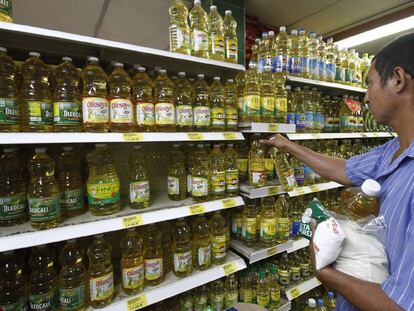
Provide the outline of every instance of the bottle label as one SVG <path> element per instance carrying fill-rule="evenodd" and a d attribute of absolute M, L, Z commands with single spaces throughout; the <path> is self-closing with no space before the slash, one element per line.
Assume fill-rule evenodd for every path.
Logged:
<path fill-rule="evenodd" d="M 176 107 L 177 117 L 177 125 L 182 126 L 192 126 L 193 124 L 193 110 L 191 105 L 180 105 Z"/>
<path fill-rule="evenodd" d="M 86 306 L 88 297 L 86 295 L 86 289 L 85 285 L 81 285 L 74 288 L 65 288 L 59 287 L 59 297 L 60 309 L 63 311 L 67 311 L 78 310 L 85 306 Z"/>
<path fill-rule="evenodd" d="M 226 58 L 235 60 L 235 62 L 237 62 L 238 54 L 238 40 L 236 39 L 231 38 L 227 38 L 225 39 L 226 49 Z"/>
<path fill-rule="evenodd" d="M 212 256 L 214 259 L 218 259 L 222 258 L 226 256 L 226 238 L 225 234 L 217 236 L 215 235 L 212 236 Z"/>
<path fill-rule="evenodd" d="M 225 191 L 225 172 L 215 172 L 217 173 L 213 173 L 211 177 L 211 193 L 214 194 L 223 194 Z"/>
<path fill-rule="evenodd" d="M 333 130 L 335 127 L 335 118 L 331 117 L 326 117 L 325 126 L 324 126 L 326 130 L 326 131 L 331 132 L 333 132 Z"/>
<path fill-rule="evenodd" d="M 238 115 L 237 109 L 232 107 L 228 107 L 225 111 L 225 117 L 226 125 L 229 126 L 233 126 L 237 129 Z"/>
<path fill-rule="evenodd" d="M 289 61 L 289 72 L 292 74 L 299 74 L 301 71 L 301 63 L 300 58 L 290 58 Z"/>
<path fill-rule="evenodd" d="M 293 187 L 297 185 L 294 173 L 294 169 L 292 168 L 287 171 L 283 172 L 283 175 L 289 187 Z"/>
<path fill-rule="evenodd" d="M 0 197 L 0 220 L 6 221 L 18 219 L 26 216 L 28 212 L 27 207 L 27 198 L 26 193 L 17 193 L 12 196 L 6 197 Z"/>
<path fill-rule="evenodd" d="M 10 17 L 12 17 L 13 16 L 12 11 L 12 0 L 1 0 L 0 3 L 0 13 L 2 13 Z"/>
<path fill-rule="evenodd" d="M 113 272 L 111 272 L 103 276 L 97 277 L 90 277 L 89 283 L 90 289 L 90 300 L 93 301 L 102 301 L 107 299 L 113 295 L 114 293 L 114 285 Z"/>
<path fill-rule="evenodd" d="M 51 102 L 50 102 L 28 101 L 30 102 L 27 102 L 28 113 L 28 117 L 29 125 L 52 125 L 53 123 L 53 106 Z"/>
<path fill-rule="evenodd" d="M 254 218 L 243 218 L 242 221 L 242 235 L 243 239 L 248 240 L 254 239 L 256 237 L 257 229 L 257 219 L 256 217 Z"/>
<path fill-rule="evenodd" d="M 43 311 L 56 310 L 58 306 L 58 302 L 59 296 L 58 291 L 57 289 L 53 289 L 43 294 L 30 294 L 29 297 L 29 308 L 30 310 Z"/>
<path fill-rule="evenodd" d="M 82 99 L 83 117 L 83 123 L 109 123 L 109 103 L 106 98 L 94 97 L 86 97 Z"/>
<path fill-rule="evenodd" d="M 177 25 L 173 24 L 170 29 L 171 33 L 170 35 L 171 37 L 171 42 L 172 48 L 171 46 L 172 51 L 183 48 L 185 49 L 189 49 L 190 47 L 190 34 L 189 30 L 185 28 L 181 28 Z"/>
<path fill-rule="evenodd" d="M 149 181 L 144 180 L 146 181 L 141 181 L 131 182 L 130 185 L 130 202 L 133 203 L 139 203 L 148 202 L 150 198 L 150 186 Z"/>
<path fill-rule="evenodd" d="M 82 122 L 82 111 L 80 103 L 66 102 L 53 102 L 54 125 L 80 125 Z"/>
<path fill-rule="evenodd" d="M 267 241 L 272 241 L 275 239 L 276 235 L 276 219 L 274 218 L 272 219 L 261 219 L 260 222 L 260 239 L 263 240 Z"/>
<path fill-rule="evenodd" d="M 163 274 L 163 259 L 161 258 L 157 258 L 153 259 L 145 259 L 144 263 L 145 269 L 145 280 L 150 281 L 159 279 Z"/>
<path fill-rule="evenodd" d="M 123 268 L 122 271 L 122 277 L 123 287 L 126 289 L 130 289 L 134 290 L 135 289 L 142 288 L 144 283 L 144 266 L 145 265 L 141 264 L 140 265 L 133 267 L 127 268 Z"/>
<path fill-rule="evenodd" d="M 237 170 L 232 170 L 230 171 L 226 171 L 225 176 L 226 186 L 226 190 L 229 191 L 237 191 L 239 187 L 239 183 L 238 172 Z"/>
<path fill-rule="evenodd" d="M 306 114 L 304 113 L 296 113 L 296 128 L 299 129 L 305 129 L 306 125 Z"/>
<path fill-rule="evenodd" d="M 87 185 L 88 199 L 88 203 L 94 205 L 110 204 L 120 202 L 120 185 L 119 181 L 112 182 L 92 183 L 88 183 Z"/>
<path fill-rule="evenodd" d="M 192 266 L 192 255 L 191 251 L 187 251 L 189 252 L 178 253 L 174 253 L 174 271 L 177 272 L 189 272 Z"/>
<path fill-rule="evenodd" d="M 194 109 L 194 125 L 197 126 L 210 126 L 210 107 L 206 106 L 196 106 Z"/>
<path fill-rule="evenodd" d="M 300 269 L 302 278 L 306 279 L 307 278 L 310 276 L 310 267 L 309 263 L 301 263 L 300 265 Z"/>
<path fill-rule="evenodd" d="M 211 263 L 212 250 L 211 249 L 211 244 L 206 245 L 208 246 L 200 246 L 198 249 L 198 265 L 201 266 L 205 265 L 209 266 Z"/>
<path fill-rule="evenodd" d="M 261 171 L 255 171 L 253 166 L 251 166 L 250 171 L 251 178 L 251 182 L 252 186 L 257 187 L 264 183 L 266 179 L 267 175 L 265 171 L 259 170 Z"/>
<path fill-rule="evenodd" d="M 260 96 L 258 95 L 247 95 L 245 96 L 244 105 L 244 114 L 247 116 L 259 116 L 260 114 Z"/>
<path fill-rule="evenodd" d="M 287 54 L 283 54 L 285 55 L 282 55 L 282 71 L 284 72 L 288 72 L 289 68 L 289 58 Z"/>
<path fill-rule="evenodd" d="M 301 64 L 300 65 L 301 73 L 309 73 L 309 58 L 305 57 L 301 57 L 300 60 Z"/>
<path fill-rule="evenodd" d="M 243 292 L 243 302 L 246 303 L 252 303 L 253 301 L 252 296 L 253 298 L 253 294 L 251 290 L 244 289 Z"/>
<path fill-rule="evenodd" d="M 314 181 L 315 175 L 314 177 L 314 172 L 309 166 L 305 165 L 304 166 L 304 172 L 305 180 L 312 182 Z"/>
<path fill-rule="evenodd" d="M 22 297 L 21 297 L 16 301 L 12 303 L 4 305 L 5 304 L 0 304 L 0 310 L 3 311 L 28 311 L 28 307 L 27 298 L 26 296 Z"/>
<path fill-rule="evenodd" d="M 344 115 L 340 116 L 340 125 L 341 129 L 357 130 L 356 129 L 358 128 L 358 120 L 353 116 L 347 116 Z"/>
<path fill-rule="evenodd" d="M 346 82 L 350 82 L 348 83 L 352 82 L 352 76 L 351 69 L 349 68 L 345 68 L 344 73 L 344 81 Z"/>
<path fill-rule="evenodd" d="M 287 98 L 285 97 L 276 97 L 275 104 L 275 112 L 276 116 L 282 115 L 286 115 L 287 111 Z"/>
<path fill-rule="evenodd" d="M 216 107 L 212 108 L 211 109 L 211 123 L 212 127 L 219 126 L 224 126 L 225 122 L 225 113 L 224 108 Z"/>
<path fill-rule="evenodd" d="M 361 111 L 361 106 L 359 102 L 351 99 L 345 99 L 345 103 L 347 106 L 351 111 L 351 112 L 358 113 Z"/>
<path fill-rule="evenodd" d="M 311 111 L 307 111 L 305 112 L 306 124 L 306 129 L 313 129 L 313 112 Z"/>
<path fill-rule="evenodd" d="M 304 183 L 305 178 L 304 167 L 302 166 L 297 166 L 299 167 L 294 167 L 294 176 L 298 185 L 303 185 Z"/>
<path fill-rule="evenodd" d="M 272 72 L 282 72 L 282 62 L 283 58 L 282 55 L 278 55 L 278 56 L 272 58 Z"/>
<path fill-rule="evenodd" d="M 28 200 L 29 209 L 31 217 L 31 222 L 39 222 L 53 220 L 59 218 L 61 212 L 60 208 L 59 199 L 59 194 L 51 197 L 37 198 L 33 198 L 29 197 Z"/>
<path fill-rule="evenodd" d="M 291 272 L 291 280 L 295 283 L 299 281 L 301 277 L 300 270 L 300 266 L 296 267 L 291 266 L 290 268 Z"/>
<path fill-rule="evenodd" d="M 81 189 L 63 191 L 61 192 L 60 201 L 60 203 L 62 212 L 67 212 L 76 211 L 84 208 L 84 191 L 81 187 Z"/>
<path fill-rule="evenodd" d="M 336 66 L 335 77 L 335 81 L 339 82 L 343 82 L 345 78 L 344 75 L 345 77 L 344 69 L 340 66 Z"/>
<path fill-rule="evenodd" d="M 265 307 L 268 306 L 270 297 L 269 296 L 269 295 L 264 296 L 258 295 L 257 297 L 257 301 L 258 305 Z"/>
<path fill-rule="evenodd" d="M 325 79 L 326 77 L 326 65 L 324 61 L 320 60 L 318 63 L 319 67 L 319 78 L 321 79 Z"/>
<path fill-rule="evenodd" d="M 131 124 L 133 123 L 133 106 L 131 101 L 127 99 L 112 99 L 110 102 L 110 120 L 112 123 Z"/>
<path fill-rule="evenodd" d="M 195 29 L 192 32 L 192 41 L 191 39 L 193 50 L 196 51 L 208 51 L 208 36 L 206 32 Z"/>
<path fill-rule="evenodd" d="M 213 32 L 211 34 L 210 32 L 211 48 L 211 55 L 213 55 L 220 54 L 224 56 L 224 38 L 221 34 L 217 34 Z"/>
<path fill-rule="evenodd" d="M 169 176 L 167 177 L 168 191 L 168 195 L 179 195 L 180 190 L 179 187 L 179 178 L 173 176 Z"/>
<path fill-rule="evenodd" d="M 261 115 L 264 116 L 272 116 L 274 115 L 275 107 L 275 97 L 273 96 L 261 96 L 260 99 L 260 103 Z"/>
<path fill-rule="evenodd" d="M 309 64 L 310 62 L 310 74 L 313 76 L 319 76 L 319 60 L 316 58 L 311 58 Z"/>
<path fill-rule="evenodd" d="M 280 290 L 271 290 L 270 295 L 271 302 L 275 303 L 279 303 L 281 298 L 281 295 Z"/>
<path fill-rule="evenodd" d="M 277 236 L 282 239 L 286 239 L 289 237 L 290 225 L 289 218 L 279 217 L 277 217 L 276 225 L 277 227 Z"/>
<path fill-rule="evenodd" d="M 329 81 L 334 81 L 336 77 L 337 67 L 336 69 L 336 64 L 326 64 L 326 79 Z"/>
<path fill-rule="evenodd" d="M 270 180 L 274 179 L 274 170 L 275 168 L 273 159 L 265 158 L 265 166 L 267 173 L 269 181 Z"/>
<path fill-rule="evenodd" d="M 279 283 L 283 286 L 288 286 L 290 283 L 291 276 L 289 271 L 278 270 L 279 279 Z"/>
<path fill-rule="evenodd" d="M 147 125 L 145 126 L 150 126 L 154 125 L 154 103 L 138 102 L 136 106 L 136 114 L 137 122 L 138 126 Z"/>
<path fill-rule="evenodd" d="M 192 179 L 192 196 L 195 197 L 200 197 L 207 196 L 208 194 L 208 182 L 207 178 L 193 176 Z"/>
<path fill-rule="evenodd" d="M 321 114 L 319 116 L 320 125 L 320 129 L 323 129 L 325 126 L 325 115 Z"/>
<path fill-rule="evenodd" d="M 296 122 L 295 113 L 290 112 L 288 113 L 287 114 L 287 119 L 286 123 L 289 124 L 295 124 Z"/>
<path fill-rule="evenodd" d="M 187 192 L 190 193 L 192 192 L 192 178 L 191 174 L 188 174 L 187 177 Z"/>
<path fill-rule="evenodd" d="M 7 125 L 20 124 L 20 109 L 18 101 L 13 99 L 0 98 L 0 124 Z M 1 3 L 0 5 L 0 13 L 1 11 Z"/>
<path fill-rule="evenodd" d="M 157 103 L 155 106 L 155 124 L 158 125 L 174 125 L 175 123 L 175 108 L 173 104 L 171 103 Z"/>
<path fill-rule="evenodd" d="M 239 173 L 242 172 L 247 172 L 248 168 L 248 159 L 244 158 L 239 158 L 238 160 L 237 158 L 238 170 L 239 168 Z"/>

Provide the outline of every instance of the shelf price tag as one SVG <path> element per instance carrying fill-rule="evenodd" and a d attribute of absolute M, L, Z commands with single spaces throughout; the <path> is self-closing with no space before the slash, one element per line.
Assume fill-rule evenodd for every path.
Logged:
<path fill-rule="evenodd" d="M 232 132 L 224 132 L 223 135 L 224 139 L 229 140 L 237 139 L 237 137 L 236 133 Z"/>
<path fill-rule="evenodd" d="M 268 190 L 268 194 L 271 195 L 275 195 L 279 193 L 279 187 L 275 186 L 271 187 L 269 187 Z"/>
<path fill-rule="evenodd" d="M 222 266 L 223 268 L 224 273 L 228 276 L 229 275 L 235 273 L 237 270 L 237 266 L 235 262 L 231 262 L 231 263 L 226 264 Z"/>
<path fill-rule="evenodd" d="M 268 131 L 271 132 L 278 132 L 279 130 L 279 124 L 271 123 L 269 124 L 268 125 Z"/>
<path fill-rule="evenodd" d="M 202 133 L 187 133 L 189 139 L 192 140 L 203 140 L 204 138 Z"/>
<path fill-rule="evenodd" d="M 279 247 L 275 246 L 270 248 L 267 250 L 267 256 L 269 257 L 274 255 L 278 253 L 278 248 Z"/>
<path fill-rule="evenodd" d="M 196 204 L 198 205 L 193 205 L 189 207 L 189 211 L 191 215 L 201 214 L 206 212 L 205 206 L 202 204 Z"/>
<path fill-rule="evenodd" d="M 223 208 L 228 208 L 233 207 L 237 205 L 237 203 L 235 199 L 231 198 L 232 199 L 226 199 L 222 200 L 223 206 Z"/>
<path fill-rule="evenodd" d="M 132 227 L 139 226 L 143 225 L 143 219 L 142 215 L 132 215 L 123 218 L 122 221 L 123 228 L 128 228 Z"/>
<path fill-rule="evenodd" d="M 310 188 L 311 192 L 319 192 L 320 190 L 319 186 L 317 185 L 311 185 Z"/>
<path fill-rule="evenodd" d="M 134 311 L 145 307 L 148 305 L 147 298 L 145 294 L 143 294 L 134 298 L 127 300 L 127 310 L 130 311 Z"/>
<path fill-rule="evenodd" d="M 291 289 L 290 292 L 292 299 L 294 299 L 301 295 L 301 291 L 299 287 L 298 287 Z"/>
<path fill-rule="evenodd" d="M 292 190 L 293 194 L 297 195 L 301 195 L 305 194 L 306 190 L 306 188 L 309 188 L 307 187 L 298 187 L 298 188 L 293 191 Z"/>
<path fill-rule="evenodd" d="M 132 142 L 143 141 L 144 139 L 143 134 L 139 133 L 124 133 L 123 136 L 123 140 L 128 142 Z"/>

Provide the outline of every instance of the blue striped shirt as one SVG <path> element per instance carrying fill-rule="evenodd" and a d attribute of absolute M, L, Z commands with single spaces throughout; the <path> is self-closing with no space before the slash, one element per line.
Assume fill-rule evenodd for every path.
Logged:
<path fill-rule="evenodd" d="M 388 229 L 387 233 L 386 250 L 390 266 L 390 277 L 382 284 L 382 288 L 386 295 L 405 310 L 414 310 L 414 190 L 414 142 L 392 162 L 393 156 L 399 147 L 399 138 L 396 138 L 381 146 L 376 148 L 365 154 L 354 157 L 346 161 L 346 174 L 353 184 L 359 186 L 367 179 L 373 179 L 380 183 L 382 188 L 380 202 L 381 200 L 380 215 L 384 216 Z M 336 309 L 341 311 L 350 310 L 357 310 L 344 298 L 339 296 Z"/>

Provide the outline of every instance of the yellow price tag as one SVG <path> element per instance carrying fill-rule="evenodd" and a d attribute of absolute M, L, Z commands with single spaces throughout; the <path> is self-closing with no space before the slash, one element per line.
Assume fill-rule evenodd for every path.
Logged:
<path fill-rule="evenodd" d="M 127 310 L 130 311 L 134 311 L 145 307 L 148 305 L 147 298 L 145 294 L 143 294 L 134 298 L 127 300 Z"/>
<path fill-rule="evenodd" d="M 320 190 L 319 186 L 317 185 L 312 185 L 310 186 L 311 192 L 319 192 Z"/>
<path fill-rule="evenodd" d="M 276 186 L 272 186 L 274 187 L 269 187 L 268 190 L 268 194 L 271 195 L 275 195 L 279 193 L 279 188 Z"/>
<path fill-rule="evenodd" d="M 205 211 L 205 206 L 201 204 L 196 204 L 198 205 L 193 205 L 189 207 L 190 214 L 194 215 L 198 214 L 205 213 L 206 209 Z"/>
<path fill-rule="evenodd" d="M 232 132 L 227 132 L 223 133 L 223 135 L 224 139 L 229 140 L 237 139 L 237 137 L 236 133 Z"/>
<path fill-rule="evenodd" d="M 140 215 L 130 215 L 132 216 L 127 216 L 122 219 L 122 223 L 124 228 L 128 228 L 138 226 L 143 225 L 143 217 Z"/>
<path fill-rule="evenodd" d="M 187 133 L 189 139 L 192 140 L 203 140 L 204 138 L 202 134 L 200 133 Z"/>
<path fill-rule="evenodd" d="M 236 272 L 237 271 L 237 267 L 236 263 L 232 262 L 224 265 L 223 264 L 223 268 L 224 272 L 227 276 Z"/>
<path fill-rule="evenodd" d="M 294 299 L 301 295 L 301 292 L 299 287 L 297 287 L 292 289 L 291 288 L 290 293 L 292 297 L 292 299 Z"/>
<path fill-rule="evenodd" d="M 277 254 L 278 250 L 277 246 L 275 246 L 273 247 L 268 249 L 267 252 L 267 256 L 272 256 L 276 254 Z"/>
<path fill-rule="evenodd" d="M 305 194 L 306 190 L 304 190 L 308 187 L 298 187 L 298 188 L 293 191 L 295 191 L 297 195 L 301 195 Z"/>
<path fill-rule="evenodd" d="M 268 131 L 271 132 L 278 132 L 279 130 L 279 124 L 274 124 L 272 123 L 268 125 Z"/>
<path fill-rule="evenodd" d="M 222 201 L 223 205 L 224 208 L 228 208 L 233 207 L 237 205 L 237 203 L 235 199 L 231 198 L 232 199 L 225 199 Z"/>
<path fill-rule="evenodd" d="M 131 142 L 143 141 L 144 139 L 143 135 L 140 133 L 124 133 L 123 136 L 124 141 Z"/>

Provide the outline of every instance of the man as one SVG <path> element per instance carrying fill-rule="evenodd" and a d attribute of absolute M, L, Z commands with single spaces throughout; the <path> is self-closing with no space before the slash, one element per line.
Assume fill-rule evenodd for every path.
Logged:
<path fill-rule="evenodd" d="M 291 142 L 279 134 L 261 142 L 269 146 L 273 146 L 297 158 L 311 167 L 320 175 L 347 186 L 360 186 L 363 181 L 370 178 L 379 182 L 382 186 L 380 215 L 384 215 L 388 228 L 386 250 L 390 266 L 390 276 L 382 285 L 361 280 L 327 267 L 316 272 L 316 277 L 325 285 L 339 293 L 336 310 L 379 310 L 383 311 L 404 310 L 414 310 L 414 33 L 401 37 L 382 49 L 373 60 L 367 76 L 368 89 L 364 97 L 376 121 L 391 126 L 397 133 L 399 137 L 365 154 L 346 160 L 331 157 L 317 153 Z M 311 246 L 312 257 L 314 257 L 313 250 Z"/>

